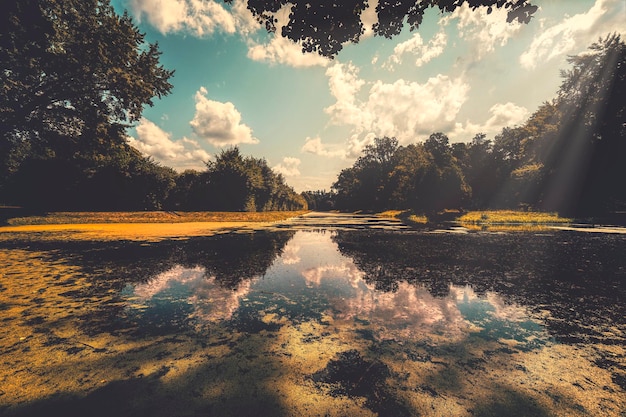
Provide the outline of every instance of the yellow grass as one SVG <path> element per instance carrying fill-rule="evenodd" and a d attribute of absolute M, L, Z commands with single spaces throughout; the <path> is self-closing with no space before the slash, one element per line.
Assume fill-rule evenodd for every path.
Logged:
<path fill-rule="evenodd" d="M 97 213 L 93 212 L 75 213 L 53 213 L 39 217 L 27 217 L 11 219 L 8 226 L 0 227 L 0 241 L 20 239 L 31 240 L 94 240 L 99 241 L 122 240 L 155 241 L 166 239 L 185 239 L 198 236 L 208 236 L 231 230 L 249 231 L 270 227 L 273 223 L 303 214 L 305 211 L 289 212 L 262 212 L 258 213 L 242 212 L 192 212 L 188 213 L 156 212 L 137 212 Z"/>
<path fill-rule="evenodd" d="M 572 219 L 560 217 L 555 213 L 533 212 L 506 210 L 494 210 L 492 211 L 475 211 L 469 212 L 457 219 L 460 223 L 483 225 L 506 224 L 543 224 L 566 223 L 572 222 Z"/>
<path fill-rule="evenodd" d="M 428 222 L 428 218 L 426 216 L 413 214 L 410 210 L 388 210 L 377 214 L 378 217 L 382 217 L 393 218 L 399 219 L 406 223 L 421 224 L 425 224 Z"/>
<path fill-rule="evenodd" d="M 428 218 L 427 217 L 423 215 L 419 215 L 411 214 L 405 220 L 409 221 L 408 222 L 420 224 L 425 224 L 428 222 Z"/>
<path fill-rule="evenodd" d="M 376 214 L 377 217 L 392 218 L 399 218 L 399 216 L 403 213 L 405 213 L 405 211 L 399 210 L 386 210 L 388 211 L 381 212 Z"/>
<path fill-rule="evenodd" d="M 279 221 L 303 214 L 306 211 L 280 211 L 258 212 L 183 212 L 161 211 L 147 211 L 145 212 L 59 212 L 49 213 L 44 216 L 32 216 L 9 219 L 7 223 L 12 226 L 25 225 L 68 224 L 121 223 L 176 223 L 199 222 L 268 222 Z"/>

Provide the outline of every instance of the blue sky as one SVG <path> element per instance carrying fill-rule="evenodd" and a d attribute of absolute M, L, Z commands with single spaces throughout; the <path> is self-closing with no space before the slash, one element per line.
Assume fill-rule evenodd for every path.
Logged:
<path fill-rule="evenodd" d="M 340 170 L 351 165 L 362 149 L 376 137 L 396 137 L 402 145 L 423 141 L 433 132 L 445 132 L 452 142 L 469 141 L 478 133 L 485 133 L 491 140 L 503 127 L 522 124 L 541 103 L 553 99 L 560 83 L 559 70 L 567 68 L 566 56 L 582 52 L 593 42 L 613 31 L 626 35 L 626 0 L 532 0 L 540 8 L 529 24 L 506 23 L 506 12 L 497 10 L 488 15 L 485 10 L 471 11 L 465 7 L 445 15 L 431 9 L 418 31 L 405 31 L 392 40 L 373 36 L 369 29 L 359 44 L 346 46 L 333 61 L 301 52 L 300 47 L 281 37 L 267 34 L 252 18 L 242 0 L 234 0 L 232 7 L 218 0 L 112 0 L 117 11 L 127 10 L 150 42 L 159 42 L 164 67 L 175 70 L 172 93 L 145 110 L 142 120 L 128 132 L 131 144 L 157 161 L 176 170 L 199 169 L 225 147 L 237 145 L 245 155 L 265 158 L 297 191 L 329 189 Z M 376 21 L 373 0 L 362 18 L 368 29 Z M 285 9 L 278 14 L 279 26 L 289 13 Z"/>

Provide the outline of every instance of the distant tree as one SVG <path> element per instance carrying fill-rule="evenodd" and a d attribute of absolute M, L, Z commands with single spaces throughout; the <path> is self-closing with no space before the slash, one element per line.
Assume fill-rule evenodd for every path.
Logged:
<path fill-rule="evenodd" d="M 364 208 L 364 202 L 360 200 L 363 199 L 362 186 L 358 176 L 359 172 L 353 167 L 342 169 L 339 173 L 337 179 L 332 185 L 332 189 L 336 196 L 335 199 L 335 207 L 340 210 L 355 210 Z"/>
<path fill-rule="evenodd" d="M 0 91 L 0 179 L 5 181 L 19 169 L 22 162 L 28 159 L 44 159 L 57 158 L 82 169 L 90 169 L 101 163 L 102 159 L 126 146 L 124 130 L 131 123 L 138 120 L 145 106 L 153 103 L 153 98 L 168 94 L 173 86 L 168 81 L 173 73 L 160 66 L 158 45 L 146 43 L 142 34 L 127 15 L 118 16 L 107 0 L 10 0 L 3 3 L 3 12 L 0 18 L 0 81 L 3 87 Z"/>
<path fill-rule="evenodd" d="M 274 172 L 267 164 L 265 159 L 242 156 L 238 147 L 231 147 L 218 154 L 215 161 L 208 162 L 206 176 L 207 180 L 205 190 L 207 197 L 203 200 L 208 203 L 203 209 L 223 211 L 257 211 L 280 210 L 298 210 L 307 208 L 306 200 L 285 183 L 282 175 Z"/>
<path fill-rule="evenodd" d="M 382 138 L 375 138 L 373 143 L 368 145 L 364 148 L 363 155 L 356 160 L 352 168 L 342 171 L 339 176 L 337 181 L 332 187 L 337 193 L 336 201 L 339 208 L 348 209 L 380 210 L 390 207 L 389 195 L 390 189 L 386 186 L 393 167 L 393 159 L 399 143 L 395 138 L 384 137 Z"/>
<path fill-rule="evenodd" d="M 335 201 L 336 195 L 332 191 L 320 190 L 315 191 L 305 191 L 301 193 L 302 197 L 306 200 L 309 210 L 324 211 L 329 211 L 335 209 Z"/>
<path fill-rule="evenodd" d="M 430 135 L 423 145 L 424 149 L 429 155 L 431 162 L 420 181 L 415 191 L 415 209 L 428 212 L 436 212 L 448 208 L 458 208 L 468 201 L 471 194 L 471 190 L 466 181 L 460 163 L 453 154 L 448 137 L 439 131 Z"/>
<path fill-rule="evenodd" d="M 460 163 L 453 154 L 447 136 L 441 133 L 434 133 L 423 143 L 399 148 L 397 140 L 390 138 L 376 139 L 373 144 L 366 147 L 362 156 L 357 159 L 352 167 L 342 170 L 332 187 L 336 192 L 336 207 L 340 209 L 357 210 L 376 210 L 410 208 L 424 212 L 435 212 L 445 208 L 457 208 L 469 199 L 471 191 L 465 180 Z"/>
<path fill-rule="evenodd" d="M 195 170 L 186 170 L 175 177 L 175 184 L 168 196 L 165 206 L 168 210 L 197 211 L 205 210 L 209 206 L 210 196 L 207 191 L 208 176 L 206 172 L 202 172 Z"/>
<path fill-rule="evenodd" d="M 388 183 L 390 198 L 395 208 L 401 209 L 417 208 L 420 197 L 418 191 L 422 185 L 426 171 L 429 169 L 432 162 L 429 154 L 424 148 L 423 144 L 411 144 L 405 147 L 400 147 L 397 151 L 394 157 L 394 166 Z"/>
<path fill-rule="evenodd" d="M 475 209 L 484 209 L 493 206 L 496 202 L 495 196 L 502 187 L 510 174 L 509 170 L 503 172 L 502 167 L 502 163 L 494 149 L 493 142 L 487 139 L 485 134 L 479 133 L 468 143 L 461 142 L 452 144 L 452 155 L 457 159 L 458 164 L 462 171 L 466 182 L 471 190 L 471 198 L 467 203 L 467 207 Z"/>
<path fill-rule="evenodd" d="M 140 155 L 138 151 L 131 149 L 133 156 L 124 160 L 116 160 L 104 166 L 100 167 L 88 177 L 81 181 L 72 203 L 71 209 L 89 210 L 136 211 L 163 209 L 171 191 L 175 186 L 176 172 L 171 168 L 161 166 L 150 159 Z"/>
<path fill-rule="evenodd" d="M 347 42 L 358 43 L 365 30 L 362 20 L 362 14 L 368 5 L 368 0 L 320 0 L 314 1 L 292 0 L 247 0 L 248 8 L 266 28 L 270 32 L 276 32 L 276 14 L 282 7 L 289 7 L 289 22 L 281 30 L 281 35 L 295 42 L 302 42 L 304 52 L 315 52 L 327 57 L 335 57 Z M 487 7 L 489 13 L 495 8 L 503 8 L 508 10 L 507 22 L 516 20 L 527 24 L 538 8 L 525 0 L 380 0 L 376 7 L 378 22 L 372 26 L 375 34 L 389 38 L 399 34 L 406 22 L 411 30 L 418 29 L 422 22 L 424 14 L 428 8 L 437 8 L 442 12 L 450 12 L 467 3 L 473 11 L 482 6 Z M 233 0 L 225 0 L 228 4 Z"/>

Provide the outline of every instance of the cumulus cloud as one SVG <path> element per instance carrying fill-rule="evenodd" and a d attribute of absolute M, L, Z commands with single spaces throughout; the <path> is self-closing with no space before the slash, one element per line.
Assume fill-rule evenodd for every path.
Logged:
<path fill-rule="evenodd" d="M 144 20 L 164 34 L 175 32 L 184 32 L 200 37 L 209 35 L 216 31 L 221 31 L 227 33 L 233 33 L 237 32 L 246 33 L 257 29 L 259 25 L 246 7 L 244 0 L 236 0 L 232 6 L 227 8 L 223 3 L 213 0 L 128 0 L 127 2 L 133 16 L 140 22 Z"/>
<path fill-rule="evenodd" d="M 284 157 L 282 162 L 273 167 L 272 169 L 286 177 L 291 177 L 300 175 L 299 167 L 301 163 L 300 159 L 292 157 Z"/>
<path fill-rule="evenodd" d="M 445 32 L 441 31 L 425 44 L 420 34 L 416 33 L 408 40 L 400 43 L 394 47 L 394 52 L 382 66 L 392 71 L 395 66 L 402 63 L 403 56 L 410 54 L 416 56 L 415 66 L 419 67 L 429 62 L 442 54 L 447 43 L 447 36 Z"/>
<path fill-rule="evenodd" d="M 329 145 L 327 144 L 323 144 L 321 138 L 317 137 L 313 138 L 307 137 L 304 144 L 301 149 L 301 152 L 309 153 L 320 156 L 333 157 L 346 157 L 346 151 L 336 146 Z"/>
<path fill-rule="evenodd" d="M 277 34 L 272 34 L 270 42 L 263 44 L 258 43 L 252 40 L 248 40 L 248 50 L 247 57 L 255 61 L 266 62 L 272 64 L 280 64 L 295 67 L 327 66 L 330 60 L 315 53 L 303 53 L 301 45 L 294 42 Z"/>
<path fill-rule="evenodd" d="M 564 56 L 580 48 L 585 47 L 611 32 L 625 33 L 626 2 L 622 0 L 597 0 L 593 6 L 586 12 L 569 17 L 554 25 L 546 28 L 534 38 L 529 48 L 520 57 L 520 64 L 527 69 L 533 69 L 541 62 L 547 61 L 559 56 Z"/>
<path fill-rule="evenodd" d="M 505 103 L 498 103 L 492 106 L 489 111 L 490 117 L 483 123 L 471 123 L 469 120 L 464 123 L 456 123 L 454 129 L 449 134 L 451 141 L 467 141 L 474 137 L 477 133 L 483 133 L 490 137 L 492 137 L 499 133 L 504 127 L 509 127 L 519 125 L 525 121 L 529 115 L 529 111 L 525 107 L 519 106 L 510 102 Z"/>
<path fill-rule="evenodd" d="M 424 83 L 411 82 L 400 78 L 393 83 L 386 83 L 380 80 L 370 83 L 369 91 L 361 98 L 361 91 L 367 82 L 359 78 L 358 68 L 351 64 L 336 63 L 326 71 L 329 81 L 330 91 L 337 101 L 324 111 L 331 116 L 331 123 L 352 126 L 354 135 L 351 141 L 357 147 L 367 135 L 396 137 L 401 143 L 413 142 L 420 136 L 427 135 L 435 131 L 446 131 L 454 127 L 454 122 L 461 107 L 466 102 L 470 86 L 460 78 L 455 79 L 441 74 L 430 78 Z"/>
<path fill-rule="evenodd" d="M 487 13 L 487 8 L 481 7 L 473 11 L 466 2 L 451 14 L 442 18 L 439 23 L 443 28 L 455 20 L 459 33 L 459 37 L 467 41 L 470 48 L 468 55 L 473 60 L 479 60 L 487 54 L 494 51 L 496 46 L 504 46 L 510 38 L 520 31 L 523 25 L 516 21 L 507 23 L 507 11 L 502 8 L 494 8 L 491 13 Z"/>
<path fill-rule="evenodd" d="M 252 136 L 252 129 L 246 125 L 241 123 L 241 115 L 231 102 L 224 103 L 212 100 L 207 97 L 208 91 L 202 86 L 195 96 L 196 106 L 195 104 L 196 112 L 190 124 L 194 132 L 199 137 L 216 146 L 234 145 L 243 143 L 252 144 L 260 143 L 258 139 Z"/>
<path fill-rule="evenodd" d="M 205 167 L 205 162 L 210 160 L 211 156 L 195 141 L 187 138 L 183 138 L 179 140 L 172 140 L 170 133 L 164 131 L 158 126 L 146 118 L 142 118 L 136 128 L 137 138 L 133 137 L 129 137 L 129 144 L 138 150 L 144 155 L 153 157 L 156 161 L 166 166 L 181 170 L 186 169 L 201 169 Z"/>

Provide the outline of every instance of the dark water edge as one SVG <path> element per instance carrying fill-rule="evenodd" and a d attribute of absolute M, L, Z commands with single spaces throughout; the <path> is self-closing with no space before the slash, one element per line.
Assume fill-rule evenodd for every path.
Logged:
<path fill-rule="evenodd" d="M 310 415 L 353 415 L 349 410 L 381 415 L 434 415 L 447 409 L 468 415 L 586 415 L 602 407 L 583 394 L 575 400 L 556 382 L 544 382 L 548 388 L 536 396 L 506 384 L 483 386 L 472 375 L 509 369 L 522 375 L 535 375 L 523 359 L 559 345 L 583 350 L 591 366 L 609 372 L 613 386 L 597 387 L 612 399 L 626 393 L 626 338 L 626 235 L 571 232 L 433 234 L 426 231 L 349 229 L 300 233 L 290 230 L 233 233 L 182 241 L 130 242 L 3 241 L 0 251 L 22 251 L 52 264 L 76 267 L 70 275 L 56 278 L 57 299 L 45 297 L 50 290 L 42 287 L 16 317 L 9 312 L 18 302 L 1 295 L 10 293 L 11 276 L 22 276 L 17 265 L 4 266 L 0 292 L 2 322 L 32 329 L 32 349 L 66 355 L 70 364 L 76 358 L 87 369 L 115 366 L 127 374 L 81 393 L 63 392 L 15 404 L 2 402 L 9 394 L 0 392 L 0 415 L 141 415 L 294 415 L 283 396 L 279 382 L 281 374 L 298 375 L 291 383 L 323 400 L 324 407 L 309 405 Z M 448 328 L 424 323 L 425 309 L 410 314 L 414 302 L 430 303 L 428 308 L 455 308 L 463 322 L 475 328 L 460 339 Z M 132 302 L 158 278 L 173 274 L 179 280 L 147 299 Z M 71 302 L 72 308 L 56 321 L 43 313 L 47 300 Z M 3 366 L 28 354 L 20 343 L 2 344 Z M 460 383 L 468 378 L 494 397 L 466 398 Z M 206 394 L 224 376 L 249 386 L 225 389 L 221 397 Z M 309 348 L 320 352 L 318 366 L 295 370 Z M 175 385 L 168 385 L 177 365 L 193 358 L 195 370 L 178 377 Z M 77 329 L 82 339 L 109 340 L 106 345 L 78 342 L 56 329 Z M 217 314 L 214 305 L 222 303 L 237 297 L 237 308 Z M 376 305 L 353 310 L 352 301 L 373 296 Z M 497 317 L 497 309 L 528 312 L 524 318 Z M 410 397 L 433 402 L 432 414 L 408 401 Z M 400 318 L 397 310 L 383 310 L 384 302 L 393 302 L 410 311 Z M 613 399 L 603 407 L 615 416 L 623 402 Z M 115 343 L 137 343 L 131 350 L 115 349 Z M 286 330 L 298 332 L 298 344 L 285 335 Z M 403 321 L 419 325 L 409 334 Z M 580 389 L 592 390 L 580 374 Z M 44 371 L 39 382 L 54 378 Z M 256 383 L 267 374 L 273 382 Z M 471 299 L 459 298 L 465 291 Z M 417 299 L 403 300 L 407 294 Z"/>

